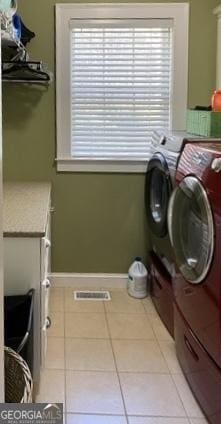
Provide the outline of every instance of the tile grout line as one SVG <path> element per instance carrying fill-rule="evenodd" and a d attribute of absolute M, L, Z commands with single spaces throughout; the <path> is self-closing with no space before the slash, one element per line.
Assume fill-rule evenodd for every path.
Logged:
<path fill-rule="evenodd" d="M 71 371 L 81 373 L 85 372 L 94 373 L 111 373 L 115 372 L 115 370 L 107 369 L 88 369 L 86 370 L 82 369 L 70 368 L 66 368 L 67 371 Z M 167 376 L 171 374 L 170 372 L 160 372 L 142 371 L 119 371 L 119 373 L 128 374 L 141 374 L 154 375 L 163 375 Z M 45 369 L 49 370 L 60 371 L 64 371 L 64 368 L 55 368 L 45 367 Z M 108 339 L 106 339 L 106 341 L 111 341 Z M 127 339 L 126 339 L 122 341 L 127 341 Z M 177 375 L 181 375 L 179 374 L 174 374 Z"/>
<path fill-rule="evenodd" d="M 172 375 L 165 357 L 161 348 L 159 340 L 157 336 L 157 334 L 154 328 L 154 326 L 151 321 L 149 317 L 149 315 L 154 315 L 152 312 L 152 314 L 147 312 L 147 311 L 144 307 L 147 317 L 148 321 L 152 329 L 155 336 L 156 342 L 163 357 L 168 370 L 168 374 L 166 375 L 170 375 L 170 376 L 172 380 L 179 398 L 184 409 L 184 411 L 186 415 L 187 420 L 189 421 L 189 417 L 188 417 L 186 409 L 185 410 L 183 402 L 178 392 L 177 386 L 176 385 L 172 377 Z M 154 307 L 156 312 L 157 312 L 155 307 Z"/>
<path fill-rule="evenodd" d="M 59 371 L 63 371 L 64 377 L 64 395 L 63 412 L 64 424 L 66 424 L 66 392 L 65 373 L 65 322 L 64 317 L 65 319 L 64 302 L 64 290 L 62 287 L 62 307 L 58 312 L 57 308 L 53 309 L 51 307 L 52 299 L 52 295 L 50 295 L 49 306 L 49 314 L 51 317 L 51 313 L 61 313 L 59 314 L 63 315 L 63 327 L 64 325 L 63 332 L 64 336 L 51 336 L 50 333 L 47 335 L 47 339 L 62 339 L 62 340 L 64 343 L 63 347 L 64 361 L 64 367 L 62 368 L 57 368 L 51 367 L 53 368 L 47 367 L 45 365 L 44 369 L 48 370 Z M 53 322 L 52 320 L 52 324 L 53 326 Z"/>
<path fill-rule="evenodd" d="M 96 416 L 97 417 L 101 417 L 101 418 L 105 417 L 110 418 L 127 418 L 126 416 L 122 414 L 118 414 L 102 413 L 89 413 L 83 412 L 77 411 L 79 412 L 69 412 L 65 415 L 72 416 L 77 416 L 88 417 L 92 417 L 92 418 Z M 144 418 L 149 418 L 149 416 L 134 416 L 133 417 Z M 164 418 L 163 416 L 162 418 Z"/>
<path fill-rule="evenodd" d="M 141 339 L 135 338 L 121 338 L 117 337 L 119 338 L 113 338 L 113 340 L 120 341 L 147 341 L 152 342 L 156 340 L 152 338 L 139 338 Z M 72 337 L 68 336 L 67 339 L 74 340 L 109 340 L 109 338 L 99 337 Z M 51 339 L 56 339 L 61 338 L 59 339 L 64 339 L 64 337 L 58 336 L 51 336 L 51 335 L 47 337 Z M 179 373 L 174 373 L 177 374 Z"/>
<path fill-rule="evenodd" d="M 109 339 L 111 347 L 115 365 L 117 377 L 120 389 L 121 396 L 124 409 L 125 416 L 127 424 L 129 424 L 129 420 L 127 414 L 126 406 L 122 387 L 118 370 L 116 357 L 115 355 L 111 333 L 108 320 L 107 311 L 105 305 L 104 301 L 104 311 L 107 328 L 108 329 Z"/>
<path fill-rule="evenodd" d="M 155 332 L 154 327 L 150 319 L 148 319 L 152 328 L 153 331 L 156 338 L 157 343 L 159 347 L 161 354 L 162 354 L 167 366 L 168 370 L 169 370 L 169 374 L 171 378 L 176 391 L 183 407 L 184 411 L 186 415 L 186 419 L 187 417 L 188 421 L 190 421 L 189 417 L 187 413 L 187 411 L 184 405 L 184 403 L 181 397 L 177 387 L 173 378 L 173 376 L 168 366 L 167 362 L 165 358 L 159 342 L 156 331 Z M 163 322 L 162 325 L 164 325 Z"/>
<path fill-rule="evenodd" d="M 129 417 L 142 418 L 152 418 L 157 419 L 161 418 L 174 419 L 183 419 L 187 420 L 192 419 L 200 419 L 198 418 L 190 418 L 182 416 L 178 416 L 166 415 L 168 416 L 162 415 L 151 415 L 153 414 L 148 415 L 144 415 L 138 414 L 140 415 L 134 414 L 130 414 Z M 110 414 L 112 413 L 97 413 L 83 412 L 77 411 L 79 412 L 68 412 L 67 415 L 73 415 L 92 416 L 99 416 L 104 417 L 102 416 L 109 417 L 126 417 L 122 414 L 117 413 Z"/>
<path fill-rule="evenodd" d="M 173 381 L 174 385 L 176 388 L 176 390 L 181 401 L 185 412 L 188 419 L 190 422 L 190 419 L 193 417 L 190 417 L 188 413 L 184 403 L 180 394 L 177 386 L 175 381 L 173 377 L 173 374 L 171 374 L 171 377 Z M 196 416 L 195 418 L 197 418 Z M 198 403 L 197 404 L 198 406 Z"/>
<path fill-rule="evenodd" d="M 143 299 L 139 299 L 141 300 L 141 302 L 144 312 L 145 315 L 146 313 L 146 309 L 143 302 Z"/>
<path fill-rule="evenodd" d="M 65 326 L 66 328 L 65 322 L 66 324 L 65 317 L 65 289 L 64 287 L 62 291 L 63 295 L 63 309 L 64 315 L 63 319 L 64 325 L 64 344 L 63 348 L 64 358 L 64 393 L 65 411 L 65 424 L 67 421 L 67 403 L 66 399 L 67 395 L 67 391 L 66 386 L 67 388 L 66 381 L 66 342 L 66 333 Z"/>
<path fill-rule="evenodd" d="M 133 312 L 129 311 L 125 312 L 111 312 L 107 311 L 107 314 L 112 315 L 118 314 L 119 315 L 131 315 L 135 316 L 152 315 L 154 315 L 146 312 L 147 311 L 141 312 Z M 72 315 L 79 314 L 97 314 L 101 315 L 105 312 L 103 311 L 68 311 L 67 310 L 66 314 L 74 314 Z M 53 312 L 60 312 L 58 311 L 50 311 Z"/>
<path fill-rule="evenodd" d="M 189 421 L 194 420 L 207 420 L 206 416 L 204 414 L 203 410 L 202 410 L 200 405 L 195 397 L 187 380 L 183 371 L 182 372 L 182 374 L 180 374 L 176 372 L 171 373 L 171 376 L 173 380 L 176 387 L 177 387 L 176 382 L 174 378 L 177 374 L 178 378 L 180 376 L 184 377 L 185 381 L 192 396 L 197 405 L 202 413 L 203 416 L 202 417 L 190 415 L 188 413 L 186 410 L 185 405 L 184 408 L 187 414 Z M 179 393 L 178 387 L 177 390 Z M 180 369 L 182 370 L 182 368 Z"/>
<path fill-rule="evenodd" d="M 159 348 L 160 352 L 161 353 L 166 365 L 168 370 L 168 374 L 171 374 L 168 364 L 161 348 L 159 340 L 157 336 L 157 334 L 154 329 L 154 327 L 151 321 L 148 316 L 148 315 L 147 311 L 146 313 L 148 320 L 149 323 L 152 329 L 155 336 L 156 342 Z"/>
<path fill-rule="evenodd" d="M 163 355 L 165 360 L 168 365 L 169 370 L 171 375 L 174 374 L 183 374 L 183 372 L 181 368 L 182 367 L 180 367 L 181 371 L 182 372 L 172 372 L 170 369 L 166 355 L 164 352 L 162 346 L 161 348 L 161 343 L 164 344 L 169 343 L 169 339 L 168 341 L 166 340 L 160 340 L 159 343 L 162 354 Z M 174 343 L 174 344 L 175 356 L 176 354 L 175 344 L 175 340 L 174 339 L 170 342 L 173 343 Z M 176 358 L 178 362 L 179 367 L 180 365 L 178 359 L 176 355 L 176 357 Z"/>

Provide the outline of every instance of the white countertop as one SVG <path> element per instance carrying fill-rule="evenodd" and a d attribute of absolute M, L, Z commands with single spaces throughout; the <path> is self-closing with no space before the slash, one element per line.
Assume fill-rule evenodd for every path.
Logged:
<path fill-rule="evenodd" d="M 46 182 L 6 182 L 3 186 L 3 229 L 4 237 L 44 237 L 47 220 L 48 211 L 50 204 L 51 183 Z"/>

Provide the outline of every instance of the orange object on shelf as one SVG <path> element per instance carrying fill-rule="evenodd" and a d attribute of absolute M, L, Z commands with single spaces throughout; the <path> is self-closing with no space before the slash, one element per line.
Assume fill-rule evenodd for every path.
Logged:
<path fill-rule="evenodd" d="M 212 110 L 215 112 L 221 112 L 221 90 L 215 90 L 212 96 L 211 102 L 212 106 Z"/>

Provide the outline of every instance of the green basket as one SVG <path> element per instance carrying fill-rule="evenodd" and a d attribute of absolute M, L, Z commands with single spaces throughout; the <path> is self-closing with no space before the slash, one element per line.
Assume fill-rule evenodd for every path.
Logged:
<path fill-rule="evenodd" d="M 190 108 L 187 112 L 187 132 L 196 135 L 208 137 L 221 138 L 221 112 L 206 111 L 192 110 Z"/>

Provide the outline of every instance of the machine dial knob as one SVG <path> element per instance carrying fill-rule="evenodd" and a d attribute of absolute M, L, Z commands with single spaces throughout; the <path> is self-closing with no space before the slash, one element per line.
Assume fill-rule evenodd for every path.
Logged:
<path fill-rule="evenodd" d="M 215 158 L 212 162 L 211 166 L 212 170 L 213 170 L 217 173 L 219 173 L 221 170 L 221 158 Z"/>

